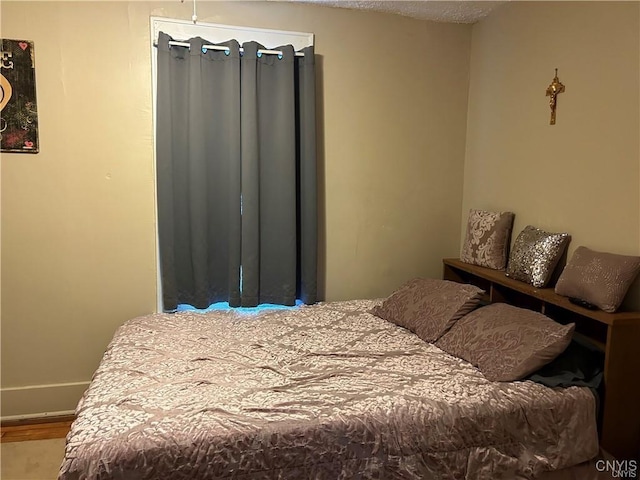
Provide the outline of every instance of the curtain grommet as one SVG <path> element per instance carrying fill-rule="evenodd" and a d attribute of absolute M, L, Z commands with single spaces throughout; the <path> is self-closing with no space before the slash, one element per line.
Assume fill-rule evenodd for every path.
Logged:
<path fill-rule="evenodd" d="M 263 52 L 257 52 L 257 57 L 260 58 L 261 58 L 263 54 L 261 53 Z"/>
<path fill-rule="evenodd" d="M 277 56 L 279 57 L 277 58 L 281 60 L 283 58 L 283 54 L 281 53 L 280 52 Z"/>

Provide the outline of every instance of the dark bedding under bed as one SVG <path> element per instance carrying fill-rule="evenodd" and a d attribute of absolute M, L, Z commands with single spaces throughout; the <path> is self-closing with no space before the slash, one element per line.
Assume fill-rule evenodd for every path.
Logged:
<path fill-rule="evenodd" d="M 335 479 L 342 478 L 468 479 L 534 478 L 543 472 L 564 468 L 593 458 L 598 452 L 594 396 L 587 387 L 552 388 L 530 381 L 500 383 L 487 381 L 476 368 L 419 339 L 415 334 L 368 313 L 375 301 L 366 300 L 328 303 L 250 315 L 229 311 L 150 315 L 130 320 L 117 331 L 79 407 L 69 435 L 59 479 L 198 479 L 231 478 Z"/>

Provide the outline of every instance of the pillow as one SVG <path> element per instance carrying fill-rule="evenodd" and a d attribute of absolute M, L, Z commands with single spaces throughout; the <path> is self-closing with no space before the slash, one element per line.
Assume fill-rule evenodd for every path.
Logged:
<path fill-rule="evenodd" d="M 465 239 L 462 249 L 460 258 L 463 262 L 499 270 L 504 270 L 507 260 L 507 256 L 514 216 L 513 212 L 492 212 L 480 210 L 470 210 Z"/>
<path fill-rule="evenodd" d="M 555 288 L 557 294 L 586 301 L 607 312 L 613 313 L 619 308 L 629 288 L 640 270 L 640 257 L 634 256 L 627 256 L 595 251 L 580 245 L 576 250 L 560 276 Z"/>
<path fill-rule="evenodd" d="M 538 288 L 546 286 L 550 279 L 571 238 L 568 233 L 550 233 L 528 225 L 517 237 L 510 255 L 506 272 L 506 276 L 528 283 Z"/>
<path fill-rule="evenodd" d="M 459 357 L 473 364 L 491 381 L 514 381 L 525 377 L 555 359 L 568 346 L 575 328 L 575 324 L 562 325 L 537 312 L 501 303 L 496 303 L 476 310 L 458 321 L 435 345 L 452 355 Z"/>
<path fill-rule="evenodd" d="M 423 340 L 427 342 L 434 342 L 441 336 L 459 319 L 476 307 L 484 291 L 474 286 L 443 280 L 417 278 L 408 282 L 396 291 L 380 305 L 373 308 L 371 313 L 386 320 L 408 329 L 416 334 Z"/>

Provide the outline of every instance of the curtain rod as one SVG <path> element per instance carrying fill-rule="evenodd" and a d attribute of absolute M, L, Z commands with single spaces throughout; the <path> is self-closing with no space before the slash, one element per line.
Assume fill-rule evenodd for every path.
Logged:
<path fill-rule="evenodd" d="M 211 50 L 224 51 L 229 52 L 230 48 L 225 46 L 213 45 L 208 44 L 202 46 L 202 50 Z M 260 49 L 256 52 L 260 55 L 265 54 L 283 55 L 283 52 L 279 50 Z M 170 41 L 167 43 L 171 46 L 191 47 L 189 42 Z M 295 52 L 295 56 L 304 57 L 304 53 L 300 52 Z M 241 46 L 239 49 L 240 53 L 244 53 L 244 49 Z M 159 45 L 155 44 L 153 45 L 156 47 Z"/>

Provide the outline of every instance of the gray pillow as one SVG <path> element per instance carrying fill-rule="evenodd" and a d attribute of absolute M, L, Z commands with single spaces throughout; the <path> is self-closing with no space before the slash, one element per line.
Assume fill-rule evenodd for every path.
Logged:
<path fill-rule="evenodd" d="M 571 238 L 568 233 L 552 233 L 527 225 L 516 239 L 510 254 L 505 276 L 528 283 L 538 288 L 546 286 L 550 279 Z"/>
<path fill-rule="evenodd" d="M 513 212 L 494 212 L 471 209 L 469 215 L 465 239 L 462 249 L 460 258 L 463 262 L 499 270 L 504 270 L 506 263 L 514 216 Z"/>
<path fill-rule="evenodd" d="M 472 363 L 491 381 L 512 381 L 524 378 L 553 360 L 564 351 L 570 343 L 575 326 L 574 324 L 562 325 L 539 313 L 502 303 L 497 303 L 477 309 L 458 321 L 450 330 L 434 344 L 452 355 Z"/>
<path fill-rule="evenodd" d="M 386 320 L 408 329 L 416 334 L 423 340 L 427 342 L 434 342 L 448 330 L 459 319 L 476 307 L 484 291 L 474 286 L 445 280 L 427 279 L 416 278 L 408 282 L 396 291 L 380 305 L 373 308 L 371 313 Z"/>
<path fill-rule="evenodd" d="M 607 312 L 613 313 L 619 308 L 628 290 L 640 270 L 640 257 L 634 256 L 627 256 L 596 251 L 581 246 L 576 249 L 557 282 L 555 289 L 556 294 L 583 300 Z"/>

